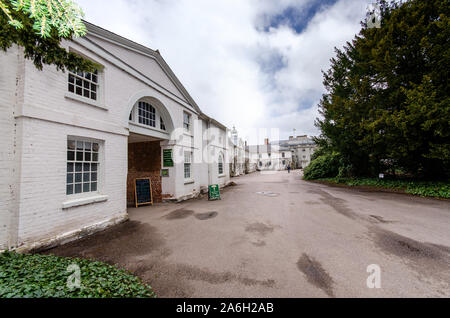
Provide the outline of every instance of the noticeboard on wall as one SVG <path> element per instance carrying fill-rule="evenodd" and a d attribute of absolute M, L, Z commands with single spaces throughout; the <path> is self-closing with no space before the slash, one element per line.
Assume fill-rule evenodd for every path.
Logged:
<path fill-rule="evenodd" d="M 169 171 L 169 169 L 162 169 L 161 172 L 161 177 L 166 178 L 170 176 Z"/>
<path fill-rule="evenodd" d="M 172 154 L 173 153 L 172 149 L 164 149 L 163 152 L 163 167 L 174 167 L 174 164 Z"/>
<path fill-rule="evenodd" d="M 208 198 L 211 201 L 217 200 L 221 200 L 220 189 L 219 185 L 211 185 L 210 187 L 209 185 Z"/>
<path fill-rule="evenodd" d="M 150 204 L 153 205 L 152 189 L 151 180 L 150 178 L 138 178 L 140 179 L 135 179 L 135 198 L 136 208 L 142 205 L 146 205 Z"/>

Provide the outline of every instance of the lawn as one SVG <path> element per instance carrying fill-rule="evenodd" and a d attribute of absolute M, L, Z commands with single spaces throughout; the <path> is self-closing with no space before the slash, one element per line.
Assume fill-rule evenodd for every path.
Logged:
<path fill-rule="evenodd" d="M 0 298 L 152 298 L 156 297 L 150 286 L 144 284 L 141 280 L 125 270 L 104 263 L 80 259 L 59 257 L 48 255 L 34 255 L 20 254 L 13 252 L 5 252 L 0 255 Z M 72 285 L 67 280 L 74 284 L 77 274 L 80 279 L 79 287 Z"/>

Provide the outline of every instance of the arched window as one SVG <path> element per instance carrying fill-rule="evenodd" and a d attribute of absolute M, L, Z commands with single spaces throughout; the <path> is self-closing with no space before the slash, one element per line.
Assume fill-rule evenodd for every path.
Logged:
<path fill-rule="evenodd" d="M 137 102 L 131 111 L 129 117 L 129 122 L 146 126 L 155 130 L 159 130 L 162 132 L 166 132 L 170 129 L 173 129 L 170 120 L 170 115 L 166 114 L 163 109 L 164 106 L 156 101 L 152 101 L 151 98 L 145 98 Z"/>
<path fill-rule="evenodd" d="M 160 129 L 165 131 L 166 129 L 166 127 L 163 119 L 160 115 Z"/>
<path fill-rule="evenodd" d="M 223 154 L 221 153 L 219 154 L 218 163 L 218 171 L 219 175 L 223 175 L 224 173 L 224 169 Z"/>
<path fill-rule="evenodd" d="M 153 127 L 156 127 L 156 112 L 155 108 L 148 103 L 146 102 L 142 102 L 142 101 L 138 103 L 138 122 L 141 124 Z"/>

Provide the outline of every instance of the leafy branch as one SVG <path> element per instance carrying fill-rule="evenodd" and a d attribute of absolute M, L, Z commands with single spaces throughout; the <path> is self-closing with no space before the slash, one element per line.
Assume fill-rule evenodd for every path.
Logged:
<path fill-rule="evenodd" d="M 74 37 L 80 37 L 86 35 L 87 31 L 86 27 L 82 21 L 83 13 L 80 7 L 70 0 L 0 0 L 0 50 L 7 51 L 13 44 L 17 44 L 23 48 L 25 57 L 32 60 L 37 69 L 42 70 L 44 64 L 49 65 L 56 65 L 57 69 L 62 70 L 68 69 L 78 71 L 92 71 L 99 68 L 100 66 L 72 52 L 68 52 L 61 44 L 61 40 L 70 40 Z"/>
<path fill-rule="evenodd" d="M 83 12 L 79 6 L 70 0 L 0 0 L 0 8 L 8 18 L 8 23 L 17 29 L 22 29 L 24 26 L 22 21 L 12 15 L 11 9 L 17 12 L 21 12 L 34 21 L 33 28 L 41 37 L 46 38 L 51 36 L 51 32 L 53 28 L 57 30 L 59 37 L 66 38 L 73 36 L 77 37 L 86 35 L 86 28 L 82 21 Z"/>

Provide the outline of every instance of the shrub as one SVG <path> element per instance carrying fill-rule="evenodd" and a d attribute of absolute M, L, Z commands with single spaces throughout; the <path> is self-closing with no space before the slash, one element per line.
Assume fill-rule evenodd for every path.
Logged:
<path fill-rule="evenodd" d="M 329 154 L 326 154 L 318 156 L 312 160 L 308 167 L 305 168 L 304 175 L 304 180 L 310 180 L 322 178 L 332 178 L 337 176 L 339 172 L 340 163 L 341 159 L 339 153 L 333 153 Z"/>
<path fill-rule="evenodd" d="M 433 197 L 450 199 L 450 185 L 449 181 L 443 182 L 424 181 L 404 180 L 395 180 L 372 178 L 342 178 L 337 177 L 333 178 L 323 178 L 320 180 L 334 183 L 343 184 L 350 186 L 367 186 L 380 188 L 395 189 L 404 191 L 406 193 L 426 197 Z"/>
<path fill-rule="evenodd" d="M 140 279 L 126 271 L 104 263 L 85 260 L 42 255 L 27 255 L 10 252 L 0 253 L 0 297 L 5 298 L 145 298 L 156 297 L 150 287 L 142 283 Z M 68 272 L 68 267 L 73 264 L 78 265 L 80 269 L 81 287 L 71 290 L 67 284 L 68 278 L 74 272 Z"/>

